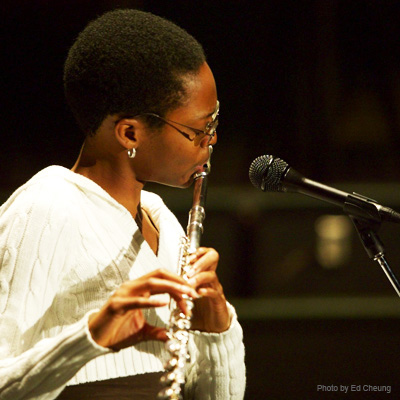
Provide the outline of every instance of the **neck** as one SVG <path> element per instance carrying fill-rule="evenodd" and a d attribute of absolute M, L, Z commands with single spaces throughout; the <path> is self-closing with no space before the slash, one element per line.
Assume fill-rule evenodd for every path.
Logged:
<path fill-rule="evenodd" d="M 127 154 L 118 154 L 114 156 L 98 150 L 94 144 L 88 138 L 82 147 L 80 154 L 75 164 L 71 170 L 92 180 L 100 186 L 129 211 L 134 218 L 136 218 L 140 201 L 140 195 L 143 188 L 144 184 L 138 181 L 133 170 L 130 166 Z"/>

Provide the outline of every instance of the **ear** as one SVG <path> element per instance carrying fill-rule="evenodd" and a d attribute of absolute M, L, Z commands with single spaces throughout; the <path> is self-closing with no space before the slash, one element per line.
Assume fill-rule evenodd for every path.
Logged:
<path fill-rule="evenodd" d="M 132 118 L 124 118 L 115 123 L 114 133 L 117 140 L 127 151 L 133 148 L 137 148 L 143 133 L 144 129 L 144 124 L 140 121 L 136 119 Z"/>

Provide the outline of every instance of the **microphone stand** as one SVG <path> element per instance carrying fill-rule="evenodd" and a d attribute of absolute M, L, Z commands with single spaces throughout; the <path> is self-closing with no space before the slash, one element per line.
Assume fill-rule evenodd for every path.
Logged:
<path fill-rule="evenodd" d="M 396 292 L 400 298 L 400 285 L 398 280 L 388 264 L 384 255 L 384 246 L 377 233 L 381 225 L 381 221 L 360 218 L 349 215 L 352 221 L 355 226 L 362 243 L 369 257 L 370 258 L 379 263 Z"/>

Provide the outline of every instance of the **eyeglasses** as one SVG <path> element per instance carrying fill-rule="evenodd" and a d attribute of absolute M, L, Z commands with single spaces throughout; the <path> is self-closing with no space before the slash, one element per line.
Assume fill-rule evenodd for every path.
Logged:
<path fill-rule="evenodd" d="M 195 141 L 199 143 L 207 136 L 209 136 L 207 144 L 211 142 L 215 135 L 218 124 L 219 106 L 219 101 L 217 101 L 216 111 L 212 114 L 212 120 L 208 122 L 204 130 L 197 129 L 162 117 L 157 114 L 153 113 L 143 113 L 139 115 L 144 116 L 149 116 L 157 118 L 161 120 L 168 125 L 175 129 L 186 138 L 191 141 Z M 194 136 L 187 133 L 183 131 L 174 125 L 178 125 L 191 130 L 194 134 Z"/>

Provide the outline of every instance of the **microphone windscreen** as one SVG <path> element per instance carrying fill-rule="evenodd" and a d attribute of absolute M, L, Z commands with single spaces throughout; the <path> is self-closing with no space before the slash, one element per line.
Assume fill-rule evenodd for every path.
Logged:
<path fill-rule="evenodd" d="M 282 185 L 282 181 L 284 174 L 288 168 L 288 164 L 284 161 L 271 155 L 265 155 L 257 157 L 251 164 L 249 171 L 249 177 L 251 182 L 255 187 L 265 191 L 279 192 L 284 191 Z"/>

